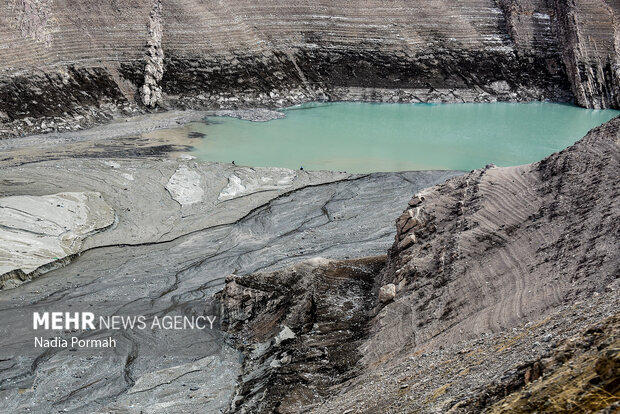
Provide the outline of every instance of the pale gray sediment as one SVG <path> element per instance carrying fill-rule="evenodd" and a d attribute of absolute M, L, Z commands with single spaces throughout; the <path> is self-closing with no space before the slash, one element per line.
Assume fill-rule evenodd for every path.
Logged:
<path fill-rule="evenodd" d="M 114 212 L 98 192 L 64 192 L 45 196 L 16 196 L 0 198 L 0 289 L 8 287 L 7 283 L 12 279 L 12 286 L 18 280 L 7 276 L 19 275 L 18 279 L 28 278 L 37 271 L 53 262 L 63 260 L 80 252 L 83 240 L 90 235 L 106 229 L 114 223 L 115 217 Z"/>
<path fill-rule="evenodd" d="M 4 214 L 6 225 L 16 230 L 11 232 L 0 233 L 0 239 L 7 250 L 6 261 L 13 262 L 12 268 L 7 262 L 5 274 L 21 263 L 37 263 L 37 266 L 23 266 L 25 275 L 50 262 L 78 253 L 82 250 L 105 245 L 123 244 L 127 245 L 166 241 L 205 228 L 234 222 L 253 209 L 286 192 L 310 185 L 351 178 L 348 174 L 324 172 L 294 171 L 283 169 L 253 168 L 217 163 L 203 163 L 190 160 L 127 160 L 69 159 L 29 164 L 4 170 L 0 180 L 0 194 L 13 195 L 0 200 L 0 205 L 50 198 L 47 193 L 88 192 L 87 188 L 98 188 L 98 200 L 112 205 L 101 227 L 110 227 L 106 232 L 95 233 L 87 226 L 78 242 L 67 237 L 72 234 L 67 222 L 63 230 L 47 236 L 48 244 L 43 246 L 41 236 L 22 238 L 14 236 L 15 231 L 26 233 L 28 220 L 40 222 L 53 221 L 59 226 L 57 216 L 66 217 L 66 222 L 77 214 L 70 212 L 71 206 L 59 205 L 33 216 L 14 217 Z M 92 205 L 91 213 L 101 221 L 102 208 Z M 31 203 L 26 210 L 33 210 L 35 205 Z M 58 245 L 55 251 L 49 245 Z M 89 206 L 81 205 L 87 211 Z M 22 224 L 15 222 L 21 218 Z"/>
<path fill-rule="evenodd" d="M 286 115 L 282 112 L 275 110 L 268 109 L 264 108 L 256 108 L 254 109 L 224 110 L 219 110 L 211 112 L 216 116 L 221 116 L 237 118 L 242 120 L 246 120 L 256 122 L 266 122 L 271 120 L 280 119 L 284 118 Z"/>
<path fill-rule="evenodd" d="M 21 137 L 14 137 L 10 139 L 0 140 L 0 150 L 5 151 L 28 147 L 41 146 L 50 147 L 85 141 L 101 141 L 130 136 L 138 136 L 157 130 L 177 128 L 188 123 L 204 121 L 207 116 L 222 116 L 231 117 L 258 122 L 281 118 L 285 116 L 282 112 L 260 108 L 250 108 L 242 110 L 222 110 L 200 111 L 188 110 L 182 111 L 176 110 L 147 114 L 120 117 L 103 125 L 96 126 L 82 131 L 52 132 Z"/>
<path fill-rule="evenodd" d="M 315 257 L 342 258 L 383 254 L 393 238 L 393 219 L 414 192 L 459 173 L 449 172 L 422 172 L 379 174 L 357 176 L 335 173 L 246 168 L 225 164 L 197 162 L 192 160 L 116 159 L 79 158 L 30 163 L 0 171 L 0 191 L 4 196 L 39 195 L 69 191 L 98 191 L 118 216 L 117 222 L 107 230 L 90 236 L 82 243 L 84 252 L 68 265 L 42 275 L 32 281 L 0 294 L 0 399 L 3 409 L 44 413 L 54 411 L 85 412 L 119 410 L 127 412 L 170 412 L 172 404 L 180 411 L 216 412 L 230 405 L 241 363 L 237 352 L 227 346 L 219 330 L 166 335 L 160 332 L 134 330 L 125 334 L 111 333 L 118 342 L 116 350 L 93 351 L 58 349 L 45 351 L 34 348 L 30 313 L 36 310 L 87 310 L 101 315 L 116 311 L 121 314 L 205 313 L 213 307 L 210 297 L 222 287 L 226 276 L 281 268 L 298 261 Z"/>

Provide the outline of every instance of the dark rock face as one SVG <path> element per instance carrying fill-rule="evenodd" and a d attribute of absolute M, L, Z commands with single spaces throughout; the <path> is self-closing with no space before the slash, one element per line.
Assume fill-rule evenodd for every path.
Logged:
<path fill-rule="evenodd" d="M 565 65 L 572 84 L 572 89 L 578 103 L 583 106 L 597 108 L 618 108 L 620 104 L 620 3 L 613 0 L 590 1 L 584 0 L 573 1 L 555 0 L 554 5 L 557 12 L 559 37 Z"/>
<path fill-rule="evenodd" d="M 64 119 L 74 115 L 96 117 L 97 112 L 115 113 L 119 106 L 126 111 L 137 110 L 139 104 L 184 108 L 278 106 L 320 99 L 389 101 L 394 102 L 528 101 L 533 100 L 576 101 L 584 107 L 618 107 L 618 6 L 614 1 L 472 0 L 462 3 L 431 0 L 387 7 L 379 0 L 366 0 L 345 6 L 328 1 L 303 4 L 279 1 L 261 5 L 247 0 L 213 4 L 176 0 L 161 7 L 158 1 L 142 0 L 128 4 L 86 1 L 77 6 L 63 2 L 43 2 L 37 14 L 27 7 L 6 7 L 0 30 L 4 59 L 0 60 L 0 132 L 3 136 L 41 130 L 38 121 L 56 116 L 60 102 Z M 50 91 L 61 100 L 32 97 L 29 91 Z M 57 81 L 59 68 L 75 71 L 68 82 Z M 97 119 L 72 120 L 67 127 L 90 124 Z"/>
<path fill-rule="evenodd" d="M 544 56 L 522 56 L 512 53 L 489 51 L 465 51 L 447 55 L 423 54 L 396 56 L 380 51 L 363 51 L 340 49 L 325 50 L 301 49 L 291 54 L 277 53 L 267 59 L 253 56 L 235 57 L 234 61 L 220 60 L 216 62 L 203 59 L 190 60 L 171 57 L 166 60 L 166 74 L 162 82 L 164 90 L 169 96 L 180 96 L 175 105 L 196 108 L 211 106 L 233 107 L 253 105 L 268 106 L 294 104 L 309 100 L 353 100 L 411 102 L 444 101 L 443 102 L 508 100 L 542 100 L 571 101 L 570 87 L 563 69 L 558 60 L 550 65 Z M 247 72 L 240 78 L 239 70 Z"/>
<path fill-rule="evenodd" d="M 58 127 L 65 124 L 69 127 L 74 122 L 85 126 L 108 120 L 116 113 L 129 114 L 129 101 L 120 90 L 119 86 L 108 71 L 100 67 L 84 67 L 68 66 L 68 67 L 51 71 L 32 71 L 27 74 L 18 74 L 0 78 L 0 136 L 22 125 L 25 131 L 30 130 L 34 123 L 40 132 L 64 129 Z M 41 120 L 49 126 L 42 125 Z"/>
<path fill-rule="evenodd" d="M 353 376 L 353 368 L 361 357 L 358 350 L 369 316 L 367 310 L 373 307 L 375 299 L 373 292 L 374 278 L 384 265 L 385 257 L 343 261 L 331 261 L 324 259 L 314 259 L 281 271 L 265 274 L 255 274 L 242 277 L 229 276 L 224 290 L 217 295 L 222 307 L 223 325 L 232 335 L 236 346 L 246 354 L 238 393 L 231 406 L 231 411 L 242 413 L 275 412 L 298 412 L 303 407 L 309 408 L 322 402 L 332 387 Z"/>

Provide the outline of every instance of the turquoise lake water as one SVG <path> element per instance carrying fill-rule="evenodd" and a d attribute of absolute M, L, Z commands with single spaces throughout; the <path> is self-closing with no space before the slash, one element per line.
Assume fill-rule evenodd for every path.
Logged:
<path fill-rule="evenodd" d="M 331 170 L 363 173 L 368 172 L 437 169 L 468 170 L 479 168 L 491 163 L 501 166 L 518 165 L 538 161 L 553 153 L 569 146 L 581 138 L 591 129 L 619 115 L 620 111 L 608 110 L 588 110 L 569 105 L 548 103 L 432 104 L 319 103 L 314 103 L 284 109 L 287 118 L 260 123 L 221 117 L 210 117 L 207 124 L 192 124 L 190 132 L 201 132 L 206 136 L 196 144 L 195 155 L 202 160 L 228 162 L 235 161 L 237 165 L 286 167 L 294 169 Z"/>

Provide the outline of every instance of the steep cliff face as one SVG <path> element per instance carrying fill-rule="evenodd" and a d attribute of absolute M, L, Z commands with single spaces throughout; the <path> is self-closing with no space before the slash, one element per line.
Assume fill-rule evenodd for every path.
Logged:
<path fill-rule="evenodd" d="M 144 81 L 141 90 L 141 99 L 143 104 L 148 107 L 153 108 L 162 102 L 162 92 L 160 84 L 163 76 L 163 70 L 164 54 L 162 48 L 162 4 L 161 0 L 154 0 L 149 18 L 149 36 L 147 41 L 146 64 L 144 71 Z"/>
<path fill-rule="evenodd" d="M 245 360 L 237 394 L 231 405 L 231 413 L 297 412 L 301 406 L 311 406 L 321 403 L 332 387 L 353 376 L 353 368 L 361 356 L 357 349 L 365 333 L 365 325 L 368 320 L 367 310 L 373 306 L 375 301 L 372 292 L 374 274 L 382 270 L 385 256 L 358 260 L 338 261 L 316 258 L 276 272 L 247 275 L 242 277 L 228 276 L 225 289 L 217 295 L 222 303 L 222 323 L 232 335 L 236 346 L 248 356 Z"/>
<path fill-rule="evenodd" d="M 620 2 L 613 0 L 578 0 L 574 1 L 560 0 L 555 0 L 554 5 L 557 12 L 559 35 L 565 66 L 571 82 L 573 92 L 579 104 L 583 106 L 597 108 L 620 108 Z"/>
<path fill-rule="evenodd" d="M 350 99 L 408 101 L 571 100 L 574 94 L 581 105 L 591 107 L 618 107 L 618 5 L 608 0 L 580 0 L 575 2 L 535 0 L 469 0 L 465 2 L 430 0 L 389 4 L 375 0 L 337 2 L 326 0 L 315 2 L 274 2 L 173 0 L 162 6 L 159 1 L 143 0 L 129 3 L 116 1 L 90 1 L 4 0 L 0 22 L 0 133 L 5 135 L 12 131 L 31 130 L 32 118 L 55 117 L 45 128 L 60 129 L 95 122 L 110 114 L 135 110 L 137 101 L 152 107 L 155 103 L 180 107 L 226 107 L 283 105 L 315 99 Z M 79 119 L 65 122 L 71 116 Z"/>

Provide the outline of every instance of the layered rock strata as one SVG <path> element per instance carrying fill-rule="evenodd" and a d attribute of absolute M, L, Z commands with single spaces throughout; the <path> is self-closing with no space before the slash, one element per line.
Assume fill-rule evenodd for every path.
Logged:
<path fill-rule="evenodd" d="M 483 343 L 495 343 L 500 355 L 483 359 L 487 371 L 472 368 L 474 361 L 459 365 L 461 372 L 442 370 L 430 389 L 418 381 L 395 402 L 386 397 L 360 412 L 373 412 L 373 407 L 416 407 L 424 411 L 478 412 L 487 404 L 525 385 L 523 379 L 529 363 L 550 353 L 539 345 L 558 335 L 565 338 L 575 334 L 588 338 L 587 323 L 598 323 L 603 316 L 617 314 L 620 256 L 617 249 L 620 217 L 617 201 L 620 196 L 620 117 L 590 132 L 577 144 L 538 163 L 519 167 L 499 168 L 490 166 L 420 193 L 409 202 L 409 207 L 397 221 L 397 237 L 388 257 L 388 265 L 379 278 L 379 285 L 395 285 L 397 293 L 391 302 L 377 309 L 369 339 L 361 348 L 367 368 L 393 358 L 392 369 L 406 378 L 406 363 L 421 361 L 419 354 L 451 347 L 453 356 L 470 352 L 472 344 L 481 352 Z M 494 332 L 509 332 L 515 329 L 526 329 L 503 344 L 487 339 Z M 367 384 L 361 379 L 350 391 L 351 401 L 365 400 L 360 394 Z M 412 402 L 408 397 L 410 392 L 426 395 L 427 400 Z M 528 341 L 523 339 L 531 330 L 541 332 Z M 615 336 L 618 328 L 612 328 L 606 340 Z M 444 354 L 430 366 L 451 357 Z M 346 401 L 346 393 L 333 402 Z M 488 396 L 477 400 L 476 393 Z"/>
<path fill-rule="evenodd" d="M 221 3 L 176 0 L 162 7 L 159 1 L 141 0 L 130 4 L 86 1 L 77 6 L 63 2 L 5 0 L 0 23 L 0 123 L 0 134 L 7 136 L 31 131 L 64 130 L 103 121 L 113 115 L 133 113 L 141 102 L 147 106 L 162 104 L 180 108 L 280 106 L 312 100 L 374 100 L 403 102 L 438 101 L 443 102 L 546 99 L 577 102 L 586 107 L 618 107 L 618 5 L 608 0 L 553 1 L 531 0 L 469 0 L 464 3 L 433 0 L 389 5 L 373 0 L 337 4 L 332 1 L 256 3 L 247 0 Z"/>
<path fill-rule="evenodd" d="M 112 225 L 115 218 L 114 211 L 103 199 L 100 193 L 92 192 L 58 193 L 46 196 L 17 196 L 0 198 L 0 290 L 7 287 L 13 287 L 43 271 L 46 266 L 63 261 L 80 252 L 81 247 L 85 238 Z"/>
<path fill-rule="evenodd" d="M 579 1 L 564 1 L 556 0 L 554 4 L 557 12 L 559 35 L 563 58 L 568 75 L 571 80 L 572 89 L 578 103 L 584 106 L 598 108 L 618 108 L 620 104 L 620 3 L 612 0 L 602 1 L 583 0 Z"/>
<path fill-rule="evenodd" d="M 144 71 L 144 81 L 140 91 L 142 102 L 146 107 L 153 108 L 162 102 L 162 92 L 160 84 L 163 76 L 163 70 L 164 54 L 162 48 L 162 37 L 163 33 L 162 20 L 162 7 L 161 0 L 154 0 L 149 18 L 149 37 L 147 42 L 146 61 L 146 65 Z"/>
<path fill-rule="evenodd" d="M 620 119 L 617 118 L 591 132 L 577 144 L 536 164 L 503 168 L 490 166 L 423 192 L 410 201 L 409 207 L 397 221 L 397 239 L 389 254 L 388 270 L 383 274 L 380 283 L 397 285 L 399 291 L 394 302 L 382 310 L 377 317 L 377 328 L 383 338 L 387 336 L 416 345 L 433 341 L 445 343 L 512 326 L 523 318 L 535 318 L 557 304 L 600 290 L 619 276 L 620 257 L 614 247 L 618 241 L 620 209 L 617 204 L 620 193 Z M 406 320 L 396 321 L 388 316 L 397 309 L 411 316 Z M 378 342 L 371 352 L 380 354 L 382 345 Z M 463 297 L 463 292 L 470 292 L 474 297 Z"/>
<path fill-rule="evenodd" d="M 212 226 L 233 222 L 264 202 L 287 192 L 307 186 L 354 178 L 347 174 L 323 172 L 299 172 L 282 169 L 251 168 L 212 163 L 200 163 L 190 160 L 140 161 L 141 168 L 135 168 L 135 162 L 121 159 L 94 160 L 87 159 L 83 161 L 64 160 L 31 164 L 26 166 L 9 168 L 0 175 L 0 195 L 12 195 L 0 199 L 0 289 L 12 287 L 52 269 L 59 265 L 63 265 L 85 250 L 112 244 L 138 244 L 171 240 L 181 235 Z M 80 171 L 79 175 L 67 178 L 67 171 Z M 60 191 L 56 194 L 47 195 L 51 191 Z M 97 192 L 86 190 L 97 187 Z"/>

